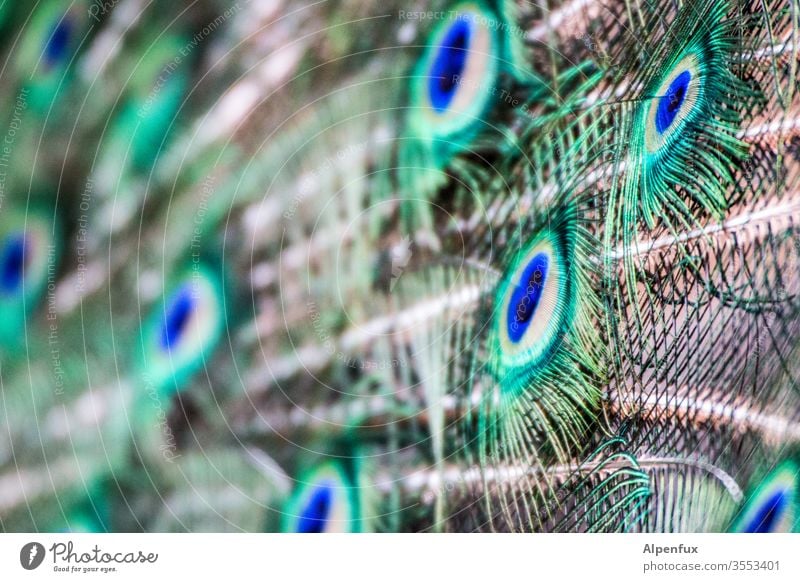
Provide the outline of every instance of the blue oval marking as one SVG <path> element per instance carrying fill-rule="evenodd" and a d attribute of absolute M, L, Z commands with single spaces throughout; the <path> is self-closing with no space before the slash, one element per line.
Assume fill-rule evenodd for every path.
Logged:
<path fill-rule="evenodd" d="M 62 60 L 68 53 L 71 42 L 74 26 L 68 15 L 65 15 L 53 28 L 44 51 L 44 59 L 47 67 L 52 67 Z"/>
<path fill-rule="evenodd" d="M 313 493 L 310 500 L 304 508 L 298 520 L 297 529 L 297 533 L 322 533 L 326 527 L 333 501 L 333 491 L 331 485 L 327 484 L 321 484 Z"/>
<path fill-rule="evenodd" d="M 443 113 L 450 105 L 458 89 L 461 77 L 465 68 L 472 36 L 472 25 L 466 18 L 459 18 L 448 30 L 436 54 L 428 79 L 429 98 L 436 113 Z"/>
<path fill-rule="evenodd" d="M 659 134 L 663 134 L 672 124 L 677 116 L 679 111 L 685 100 L 689 84 L 693 78 L 689 70 L 684 71 L 673 80 L 668 89 L 666 94 L 660 98 L 655 118 L 656 129 Z"/>
<path fill-rule="evenodd" d="M 539 305 L 546 281 L 549 269 L 549 258 L 546 253 L 542 252 L 534 256 L 525 268 L 518 283 L 513 290 L 507 313 L 507 328 L 509 337 L 513 343 L 518 343 L 524 335 Z"/>
<path fill-rule="evenodd" d="M 3 244 L 0 256 L 0 288 L 4 293 L 9 294 L 17 292 L 22 285 L 25 271 L 25 267 L 27 260 L 27 244 L 25 235 L 22 233 L 8 235 Z"/>
<path fill-rule="evenodd" d="M 780 490 L 773 493 L 758 509 L 755 516 L 746 524 L 743 531 L 747 533 L 767 533 L 772 532 L 781 518 L 788 504 L 787 491 Z"/>
<path fill-rule="evenodd" d="M 190 285 L 183 285 L 174 295 L 165 311 L 160 340 L 161 347 L 166 350 L 171 350 L 176 343 L 179 342 L 196 307 L 196 303 Z"/>

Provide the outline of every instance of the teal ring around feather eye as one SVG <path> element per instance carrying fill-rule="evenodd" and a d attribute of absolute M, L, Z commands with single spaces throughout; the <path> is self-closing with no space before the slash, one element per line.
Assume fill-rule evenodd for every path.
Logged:
<path fill-rule="evenodd" d="M 792 461 L 785 461 L 769 474 L 756 488 L 745 504 L 730 531 L 741 533 L 771 533 L 780 532 L 785 533 L 796 532 L 800 523 L 800 509 L 798 495 L 800 488 L 800 467 Z"/>
<path fill-rule="evenodd" d="M 143 355 L 141 364 L 149 382 L 161 393 L 169 395 L 182 388 L 189 377 L 204 367 L 212 356 L 225 328 L 224 289 L 222 280 L 210 267 L 200 263 L 190 270 L 166 293 L 142 328 Z"/>
<path fill-rule="evenodd" d="M 357 489 L 341 464 L 336 462 L 329 462 L 307 473 L 298 480 L 298 485 L 283 509 L 282 530 L 286 532 L 303 533 L 347 533 L 361 531 L 359 498 Z"/>
<path fill-rule="evenodd" d="M 17 293 L 23 286 L 23 279 L 33 251 L 33 244 L 24 232 L 10 233 L 0 243 L 0 294 L 7 296 Z"/>
<path fill-rule="evenodd" d="M 650 92 L 652 96 L 647 104 L 645 120 L 645 144 L 647 152 L 651 154 L 661 153 L 674 141 L 680 138 L 683 128 L 689 123 L 699 118 L 703 114 L 700 110 L 703 96 L 701 60 L 695 53 L 690 53 L 681 59 L 661 81 Z"/>
<path fill-rule="evenodd" d="M 65 58 L 69 56 L 70 47 L 74 43 L 73 38 L 76 27 L 72 20 L 72 14 L 66 13 L 58 21 L 54 23 L 43 52 L 43 57 L 44 63 L 47 68 L 51 68 L 60 64 Z"/>
<path fill-rule="evenodd" d="M 16 69 L 29 93 L 26 101 L 29 109 L 42 112 L 60 102 L 59 95 L 71 84 L 73 77 L 69 70 L 76 64 L 76 56 L 81 47 L 81 40 L 88 30 L 88 14 L 85 0 L 70 3 L 55 1 L 41 2 L 33 12 L 15 53 Z"/>
<path fill-rule="evenodd" d="M 55 275 L 55 270 L 60 254 L 60 249 L 57 243 L 59 229 L 52 222 L 54 218 L 40 211 L 19 212 L 11 210 L 4 214 L 0 223 L 0 344 L 15 344 L 21 336 L 27 315 L 35 310 L 42 298 L 48 281 L 48 274 Z"/>
<path fill-rule="evenodd" d="M 451 17 L 440 24 L 434 31 L 413 75 L 411 97 L 410 124 L 417 134 L 444 139 L 452 138 L 465 131 L 474 131 L 479 124 L 496 88 L 499 66 L 499 38 L 496 30 L 489 27 L 488 23 L 497 21 L 497 17 L 476 2 L 465 2 L 448 11 Z"/>
<path fill-rule="evenodd" d="M 50 235 L 44 224 L 38 224 L 35 219 L 31 219 L 27 225 L 22 228 L 8 232 L 0 237 L 0 301 L 13 301 L 22 300 L 23 296 L 28 301 L 33 302 L 42 289 L 48 262 L 48 251 L 51 247 Z"/>
<path fill-rule="evenodd" d="M 517 393 L 525 389 L 537 375 L 543 373 L 553 355 L 558 348 L 574 314 L 575 304 L 568 257 L 568 243 L 553 232 L 549 232 L 535 239 L 520 253 L 498 288 L 492 327 L 492 339 L 490 349 L 493 375 L 506 392 Z"/>
<path fill-rule="evenodd" d="M 21 65 L 27 68 L 26 73 L 33 81 L 54 77 L 53 81 L 63 82 L 61 77 L 65 68 L 70 65 L 79 47 L 81 35 L 85 32 L 89 14 L 80 6 L 81 2 L 72 4 L 57 2 L 45 3 L 34 13 L 20 48 Z"/>

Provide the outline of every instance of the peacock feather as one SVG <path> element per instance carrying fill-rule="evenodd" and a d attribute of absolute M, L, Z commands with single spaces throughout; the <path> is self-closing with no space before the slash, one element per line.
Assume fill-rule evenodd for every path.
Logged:
<path fill-rule="evenodd" d="M 188 6 L 157 0 L 42 2 L 0 4 L 3 120 L 0 124 L 0 412 L 6 427 L 0 443 L 0 522 L 4 531 L 275 531 L 298 532 L 469 531 L 616 532 L 800 532 L 800 154 L 798 81 L 800 9 L 794 0 L 553 0 L 473 0 L 400 3 L 200 0 Z"/>

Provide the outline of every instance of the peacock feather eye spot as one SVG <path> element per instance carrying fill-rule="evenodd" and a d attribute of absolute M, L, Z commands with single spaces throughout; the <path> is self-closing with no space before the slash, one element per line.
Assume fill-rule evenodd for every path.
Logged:
<path fill-rule="evenodd" d="M 590 257 L 598 243 L 583 225 L 581 208 L 574 200 L 566 200 L 561 207 L 548 209 L 532 216 L 530 222 L 515 226 L 518 230 L 505 244 L 507 250 L 501 260 L 506 266 L 491 295 L 487 293 L 485 310 L 481 320 L 490 322 L 479 349 L 472 357 L 473 393 L 476 422 L 466 427 L 466 434 L 478 442 L 480 464 L 488 470 L 500 470 L 522 459 L 526 467 L 540 466 L 544 471 L 548 461 L 561 455 L 565 458 L 584 444 L 601 405 L 599 379 L 602 345 L 594 325 L 600 306 L 592 279 Z M 529 528 L 531 524 L 519 522 L 519 529 Z"/>
<path fill-rule="evenodd" d="M 692 53 L 684 57 L 670 71 L 647 92 L 654 96 L 644 110 L 646 116 L 644 121 L 646 128 L 644 133 L 646 149 L 650 154 L 667 151 L 669 146 L 679 138 L 685 126 L 697 120 L 702 114 L 700 107 L 703 102 L 703 90 L 700 72 L 702 70 L 698 56 Z"/>
<path fill-rule="evenodd" d="M 768 533 L 774 531 L 788 505 L 788 492 L 784 490 L 780 490 L 775 492 L 757 508 L 757 510 L 751 521 L 745 525 L 744 532 L 749 533 Z"/>
<path fill-rule="evenodd" d="M 160 341 L 162 349 L 169 351 L 177 344 L 186 332 L 189 323 L 196 307 L 196 302 L 190 285 L 186 284 L 177 290 L 166 308 Z"/>
<path fill-rule="evenodd" d="M 539 234 L 525 246 L 511 263 L 508 271 L 498 287 L 495 295 L 491 345 L 491 367 L 494 377 L 508 394 L 515 394 L 529 386 L 533 377 L 546 371 L 558 352 L 558 347 L 572 325 L 575 307 L 574 285 L 570 270 L 571 245 L 568 232 L 548 231 Z"/>
<path fill-rule="evenodd" d="M 331 512 L 331 508 L 334 500 L 333 484 L 327 481 L 320 484 L 313 492 L 310 498 L 300 514 L 297 525 L 297 533 L 322 533 L 325 529 Z"/>
<path fill-rule="evenodd" d="M 205 366 L 216 348 L 225 328 L 226 318 L 223 281 L 216 269 L 204 263 L 198 263 L 190 270 L 181 275 L 164 295 L 142 326 L 140 362 L 154 386 L 168 393 L 176 389 L 180 390 L 188 378 Z"/>
<path fill-rule="evenodd" d="M 19 290 L 23 281 L 28 254 L 27 250 L 28 244 L 26 237 L 23 233 L 15 233 L 7 236 L 3 243 L 0 258 L 0 289 L 5 294 L 13 294 Z"/>
<path fill-rule="evenodd" d="M 743 533 L 750 533 L 789 532 L 796 531 L 800 514 L 798 510 L 798 468 L 793 461 L 786 461 L 768 475 L 755 489 L 750 498 L 742 509 L 740 515 L 732 527 L 732 531 Z"/>
<path fill-rule="evenodd" d="M 44 62 L 47 67 L 52 67 L 56 65 L 69 54 L 69 49 L 74 28 L 74 25 L 68 14 L 59 20 L 59 22 L 54 25 L 46 45 L 44 53 Z"/>
<path fill-rule="evenodd" d="M 518 283 L 513 291 L 507 312 L 507 324 L 509 336 L 512 342 L 516 344 L 521 340 L 529 326 L 540 303 L 547 279 L 549 260 L 547 253 L 542 252 L 535 255 L 524 269 Z"/>
<path fill-rule="evenodd" d="M 304 533 L 353 532 L 362 530 L 360 516 L 361 509 L 360 498 L 352 477 L 345 466 L 337 462 L 329 462 L 312 470 L 298 481 L 298 487 L 287 501 L 283 516 L 282 530 L 287 532 Z"/>
<path fill-rule="evenodd" d="M 22 330 L 27 324 L 27 315 L 35 311 L 47 285 L 48 276 L 55 276 L 60 252 L 58 221 L 54 218 L 49 208 L 32 207 L 23 210 L 11 209 L 0 216 L 0 346 L 10 347 L 19 345 Z"/>
<path fill-rule="evenodd" d="M 450 18 L 438 25 L 427 40 L 426 48 L 414 70 L 410 95 L 411 106 L 408 111 L 408 123 L 412 134 L 416 137 L 438 142 L 437 148 L 449 149 L 460 139 L 469 139 L 481 130 L 481 121 L 493 105 L 492 89 L 497 83 L 503 60 L 500 53 L 504 43 L 498 30 L 487 23 L 498 21 L 498 16 L 483 6 L 473 2 L 464 2 L 450 11 Z"/>
<path fill-rule="evenodd" d="M 663 134 L 670 126 L 674 122 L 675 118 L 684 102 L 688 88 L 692 78 L 691 71 L 685 70 L 673 80 L 668 89 L 666 94 L 660 98 L 656 114 L 656 128 L 659 134 Z"/>
<path fill-rule="evenodd" d="M 459 85 L 459 81 L 466 67 L 472 34 L 471 24 L 467 19 L 459 18 L 449 28 L 436 52 L 429 76 L 429 98 L 434 109 L 438 114 L 447 110 L 454 97 Z"/>

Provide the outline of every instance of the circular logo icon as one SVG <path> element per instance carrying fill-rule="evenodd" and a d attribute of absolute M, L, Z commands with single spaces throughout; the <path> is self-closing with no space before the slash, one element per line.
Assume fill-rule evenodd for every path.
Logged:
<path fill-rule="evenodd" d="M 37 542 L 30 542 L 23 546 L 20 552 L 20 562 L 23 568 L 27 570 L 32 570 L 41 565 L 45 557 L 45 549 L 43 545 Z"/>

